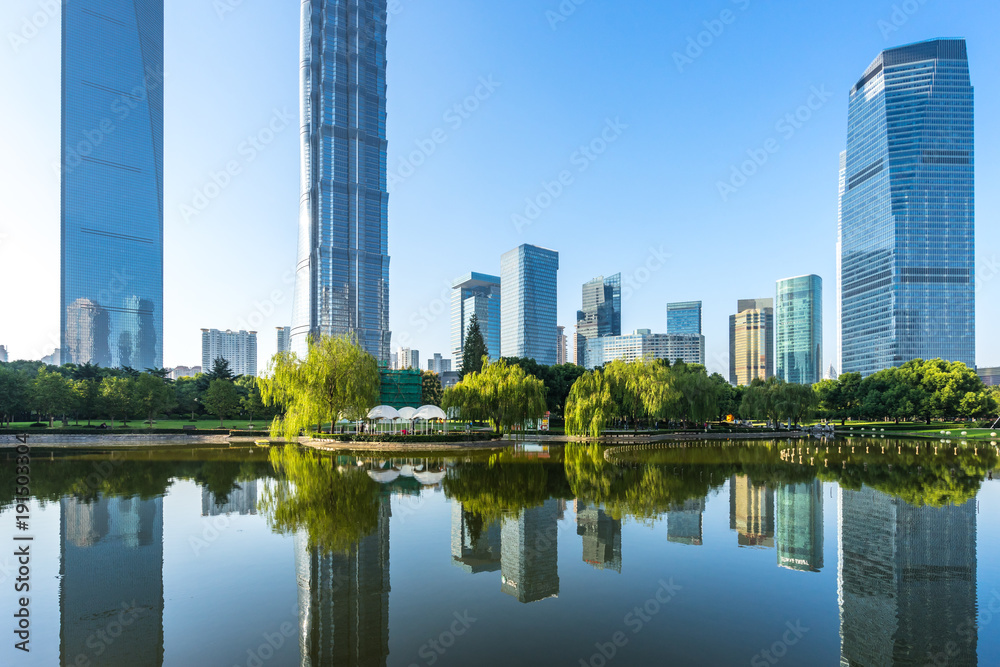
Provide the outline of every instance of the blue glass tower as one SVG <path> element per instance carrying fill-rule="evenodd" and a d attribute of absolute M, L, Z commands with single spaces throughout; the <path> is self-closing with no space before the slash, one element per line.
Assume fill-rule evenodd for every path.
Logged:
<path fill-rule="evenodd" d="M 476 316 L 491 361 L 498 360 L 500 353 L 500 317 L 501 279 L 496 276 L 472 272 L 455 280 L 452 284 L 451 334 L 452 352 L 458 370 L 461 370 L 465 340 L 473 315 Z"/>
<path fill-rule="evenodd" d="M 585 361 L 586 340 L 612 336 L 621 336 L 621 288 L 622 282 L 620 273 L 607 278 L 600 276 L 584 284 L 582 288 L 582 309 L 577 311 L 576 334 L 576 364 L 583 366 Z"/>
<path fill-rule="evenodd" d="M 817 274 L 778 280 L 775 318 L 776 338 L 776 376 L 790 383 L 811 385 L 819 382 L 822 378 L 823 353 L 822 280 Z"/>
<path fill-rule="evenodd" d="M 160 368 L 163 360 L 163 0 L 96 0 L 86 3 L 63 2 L 62 34 L 61 207 L 61 345 L 63 363 L 93 363 L 107 367 Z"/>
<path fill-rule="evenodd" d="M 501 259 L 501 357 L 531 358 L 541 365 L 555 365 L 557 361 L 557 276 L 559 265 L 559 257 L 557 252 L 529 245 L 523 245 L 504 254 Z"/>
<path fill-rule="evenodd" d="M 389 265 L 387 229 L 386 56 L 387 0 L 302 0 L 301 43 L 301 185 L 298 256 L 291 337 L 292 350 L 303 355 L 312 336 L 353 334 L 364 348 L 383 363 L 388 361 L 390 353 L 389 308 Z"/>
<path fill-rule="evenodd" d="M 842 372 L 859 372 L 866 375 L 919 358 L 939 358 L 975 365 L 975 289 L 974 98 L 964 40 L 936 40 L 886 50 L 874 61 L 851 91 L 841 224 Z"/>
<path fill-rule="evenodd" d="M 702 309 L 703 305 L 701 301 L 667 303 L 667 333 L 673 335 L 702 335 Z"/>

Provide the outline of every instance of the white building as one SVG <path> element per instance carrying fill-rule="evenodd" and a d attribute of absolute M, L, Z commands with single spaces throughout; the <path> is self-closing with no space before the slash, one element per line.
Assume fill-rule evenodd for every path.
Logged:
<path fill-rule="evenodd" d="M 640 329 L 628 335 L 586 339 L 585 364 L 586 369 L 594 369 L 616 360 L 629 362 L 648 357 L 667 360 L 673 363 L 680 359 L 688 364 L 705 364 L 705 337 L 701 335 L 687 335 L 653 334 L 649 329 Z"/>
<path fill-rule="evenodd" d="M 186 377 L 194 377 L 202 372 L 202 367 L 200 366 L 189 367 L 183 366 L 179 366 L 172 369 L 169 374 L 168 378 L 175 380 Z"/>
<path fill-rule="evenodd" d="M 214 329 L 202 329 L 202 367 L 207 372 L 212 369 L 215 359 L 222 358 L 229 362 L 230 368 L 234 375 L 244 375 L 253 377 L 257 375 L 257 345 L 256 332 L 250 332 L 244 331 L 234 332 L 230 330 L 222 331 Z"/>
<path fill-rule="evenodd" d="M 420 351 L 402 347 L 398 349 L 395 370 L 420 369 Z"/>
<path fill-rule="evenodd" d="M 444 359 L 440 353 L 434 353 L 433 358 L 427 359 L 427 370 L 440 375 L 445 372 L 451 371 L 451 359 Z"/>

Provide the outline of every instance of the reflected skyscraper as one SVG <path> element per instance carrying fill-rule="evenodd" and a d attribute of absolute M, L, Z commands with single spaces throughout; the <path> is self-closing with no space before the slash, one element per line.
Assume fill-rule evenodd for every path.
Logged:
<path fill-rule="evenodd" d="M 945 359 L 976 367 L 974 95 L 965 40 L 940 39 L 885 50 L 870 64 L 850 92 L 847 145 L 843 168 L 845 181 L 841 198 L 840 251 L 842 351 L 841 372 L 866 375 L 916 359 Z"/>
<path fill-rule="evenodd" d="M 451 545 L 453 564 L 472 574 L 484 572 L 495 572 L 501 570 L 501 526 L 498 521 L 485 525 L 475 514 L 465 511 L 461 503 L 452 501 Z"/>
<path fill-rule="evenodd" d="M 523 509 L 518 517 L 505 517 L 502 524 L 501 545 L 501 561 L 502 591 L 514 597 L 524 604 L 559 595 L 559 587 L 557 542 L 559 505 L 558 501 L 550 499 L 540 506 Z"/>
<path fill-rule="evenodd" d="M 60 622 L 60 652 L 62 664 L 159 665 L 163 664 L 163 511 L 161 498 L 150 499 L 108 497 L 101 495 L 91 503 L 65 496 L 61 501 Z M 109 622 L 132 619 L 128 624 L 122 623 L 121 635 L 112 640 L 109 634 Z"/>
<path fill-rule="evenodd" d="M 305 354 L 310 336 L 354 334 L 362 347 L 384 364 L 390 358 L 387 160 L 386 121 L 386 0 L 359 3 L 346 0 L 303 0 L 301 7 L 300 111 L 301 115 L 301 191 L 299 217 L 299 239 L 291 337 L 292 350 L 301 356 Z"/>
<path fill-rule="evenodd" d="M 388 496 L 382 496 L 380 503 L 376 530 L 350 547 L 347 553 L 324 554 L 319 547 L 310 547 L 308 534 L 300 531 L 294 537 L 295 563 L 298 585 L 300 657 L 302 667 L 325 667 L 329 665 L 348 667 L 384 667 L 388 656 L 390 572 L 389 567 L 389 528 L 391 512 Z"/>
<path fill-rule="evenodd" d="M 819 572 L 824 564 L 824 537 L 822 484 L 818 479 L 808 483 L 789 484 L 779 487 L 776 493 L 777 527 L 777 554 L 778 566 L 803 571 Z"/>
<path fill-rule="evenodd" d="M 774 509 L 774 491 L 764 485 L 754 485 L 747 476 L 734 476 L 730 481 L 730 528 L 738 532 L 738 544 L 742 547 L 773 547 L 775 530 Z"/>
<path fill-rule="evenodd" d="M 838 579 L 840 604 L 841 664 L 845 666 L 946 664 L 950 666 L 973 666 L 978 664 L 977 595 L 977 520 L 975 499 L 960 506 L 931 507 L 910 505 L 903 500 L 866 487 L 859 491 L 841 489 L 839 511 L 840 566 Z M 943 663 L 933 657 L 945 656 Z"/>
<path fill-rule="evenodd" d="M 257 480 L 236 483 L 235 487 L 229 491 L 225 498 L 221 498 L 206 487 L 202 487 L 202 516 L 215 516 L 232 514 L 243 515 L 257 515 L 258 485 Z"/>
<path fill-rule="evenodd" d="M 585 504 L 576 500 L 577 533 L 582 539 L 583 561 L 598 569 L 609 569 L 621 573 L 622 559 L 622 546 L 621 521 L 610 516 L 601 509 L 590 503 Z"/>
<path fill-rule="evenodd" d="M 89 3 L 64 2 L 62 19 L 61 272 L 60 326 L 62 362 L 81 364 L 89 362 L 109 367 L 161 368 L 163 355 L 163 94 L 164 9 L 162 0 L 95 0 Z"/>
<path fill-rule="evenodd" d="M 668 541 L 678 543 L 690 545 L 703 545 L 703 514 L 706 508 L 706 498 L 687 500 L 680 504 L 673 504 L 667 513 L 668 521 Z"/>

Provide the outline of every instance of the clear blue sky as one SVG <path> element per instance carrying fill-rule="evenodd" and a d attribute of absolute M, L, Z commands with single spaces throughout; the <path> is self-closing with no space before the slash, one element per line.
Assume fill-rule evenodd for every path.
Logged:
<path fill-rule="evenodd" d="M 940 36 L 967 37 L 977 106 L 978 261 L 983 274 L 979 296 L 979 365 L 999 365 L 996 304 L 1000 293 L 1000 235 L 996 183 L 1000 178 L 998 5 L 989 1 L 910 0 L 904 13 L 900 2 L 851 0 L 823 3 L 712 0 L 696 3 L 584 1 L 558 23 L 559 0 L 396 0 L 389 30 L 389 166 L 399 178 L 390 197 L 391 313 L 394 349 L 406 340 L 423 354 L 449 354 L 448 281 L 469 270 L 497 273 L 501 253 L 525 241 L 560 251 L 559 321 L 571 331 L 583 281 L 621 271 L 639 286 L 624 303 L 623 328 L 664 331 L 666 302 L 703 299 L 710 371 L 727 372 L 728 318 L 740 298 L 773 297 L 778 278 L 816 272 L 825 280 L 827 367 L 835 352 L 834 307 L 838 153 L 844 148 L 848 91 L 881 49 Z M 200 328 L 255 327 L 260 333 L 261 365 L 275 348 L 273 327 L 289 323 L 297 229 L 299 4 L 258 0 L 169 0 L 166 10 L 165 365 L 200 364 Z M 6 0 L 0 10 L 4 148 L 0 155 L 0 340 L 15 358 L 37 358 L 58 345 L 59 181 L 51 166 L 59 156 L 59 15 L 46 22 L 40 0 Z M 781 149 L 725 201 L 716 184 L 773 137 Z M 196 216 L 182 213 L 228 161 L 237 161 L 241 172 Z M 512 220 L 566 170 L 569 184 L 531 224 L 518 230 Z M 776 123 L 809 101 L 814 89 L 830 95 L 794 132 Z M 674 57 L 704 30 L 706 20 L 716 31 L 701 54 L 679 67 Z M 273 122 L 279 132 L 259 152 L 243 144 Z M 614 141 L 592 160 L 578 150 L 605 133 Z M 399 166 L 434 138 L 446 140 L 417 158 L 413 175 Z M 452 108 L 478 92 L 483 99 L 459 116 Z M 32 16 L 43 27 L 22 32 Z M 293 121 L 281 130 L 285 112 Z"/>

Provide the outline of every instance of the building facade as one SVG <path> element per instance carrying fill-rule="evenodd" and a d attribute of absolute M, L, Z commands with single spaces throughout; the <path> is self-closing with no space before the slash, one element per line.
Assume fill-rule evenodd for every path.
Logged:
<path fill-rule="evenodd" d="M 410 348 L 398 348 L 396 355 L 397 367 L 393 370 L 420 370 L 420 354 L 418 350 L 414 350 Z"/>
<path fill-rule="evenodd" d="M 443 373 L 451 370 L 452 363 L 450 359 L 444 359 L 441 354 L 435 353 L 432 358 L 427 360 L 427 370 L 428 370 L 439 375 Z"/>
<path fill-rule="evenodd" d="M 501 259 L 501 357 L 531 358 L 541 365 L 554 365 L 557 360 L 557 276 L 559 265 L 558 252 L 525 244 L 504 254 Z"/>
<path fill-rule="evenodd" d="M 277 353 L 286 353 L 291 351 L 291 327 L 276 327 L 277 349 Z"/>
<path fill-rule="evenodd" d="M 975 263 L 974 94 L 964 40 L 935 40 L 886 50 L 870 65 L 850 93 L 841 230 L 842 372 L 858 372 L 865 376 L 919 358 L 961 362 L 975 368 Z"/>
<path fill-rule="evenodd" d="M 557 364 L 562 365 L 566 364 L 568 360 L 567 347 L 567 337 L 565 333 L 565 326 L 557 326 Z"/>
<path fill-rule="evenodd" d="M 0 345 L 0 362 L 9 362 L 8 356 L 8 352 L 6 346 Z"/>
<path fill-rule="evenodd" d="M 986 385 L 991 387 L 994 386 L 1000 386 L 1000 367 L 993 367 L 991 368 L 980 368 L 977 372 L 979 376 Z"/>
<path fill-rule="evenodd" d="M 824 533 L 822 484 L 818 479 L 808 483 L 786 484 L 778 488 L 776 494 L 777 528 L 777 560 L 780 567 L 801 571 L 820 572 L 824 565 Z"/>
<path fill-rule="evenodd" d="M 582 308 L 577 312 L 576 333 L 578 342 L 577 351 L 583 351 L 588 340 L 596 338 L 621 335 L 621 273 L 607 278 L 601 276 L 585 283 L 582 288 Z M 576 358 L 577 365 L 584 365 L 584 359 Z"/>
<path fill-rule="evenodd" d="M 96 0 L 90 3 L 65 3 L 62 17 L 61 268 L 60 332 L 64 363 L 92 363 L 105 367 L 162 368 L 163 355 L 163 114 L 164 6 L 162 0 Z"/>
<path fill-rule="evenodd" d="M 300 108 L 301 116 L 301 189 L 299 223 L 299 242 L 291 337 L 292 351 L 305 354 L 310 336 L 352 334 L 362 347 L 384 364 L 390 355 L 387 160 L 386 121 L 386 0 L 359 3 L 346 0 L 303 0 L 301 22 Z"/>
<path fill-rule="evenodd" d="M 823 317 L 822 280 L 817 274 L 778 280 L 775 316 L 776 375 L 789 383 L 812 385 L 822 380 L 823 354 Z"/>
<path fill-rule="evenodd" d="M 738 301 L 738 314 L 730 316 L 730 382 L 734 385 L 749 385 L 753 379 L 766 380 L 774 375 L 774 302 L 771 298 L 743 300 Z"/>
<path fill-rule="evenodd" d="M 667 304 L 667 333 L 675 335 L 702 335 L 702 301 L 693 301 L 691 302 L 676 302 Z"/>
<path fill-rule="evenodd" d="M 496 276 L 472 272 L 454 281 L 452 285 L 451 334 L 452 355 L 455 360 L 456 370 L 461 370 L 466 335 L 473 315 L 476 316 L 491 361 L 497 360 L 500 354 L 501 290 L 501 279 Z"/>
<path fill-rule="evenodd" d="M 585 343 L 583 365 L 588 370 L 601 367 L 608 363 L 618 360 L 630 362 L 646 358 L 667 360 L 671 362 L 682 361 L 688 364 L 705 364 L 705 336 L 685 335 L 653 334 L 650 330 L 640 329 L 628 335 L 588 339 Z"/>
<path fill-rule="evenodd" d="M 256 332 L 239 331 L 235 332 L 230 330 L 222 331 L 214 329 L 202 329 L 202 367 L 207 373 L 211 370 L 216 359 L 221 358 L 227 361 L 234 375 L 243 375 L 251 377 L 257 377 L 257 347 Z"/>
<path fill-rule="evenodd" d="M 203 372 L 203 367 L 199 366 L 191 367 L 179 366 L 174 368 L 173 368 L 169 374 L 169 378 L 175 380 L 187 377 L 194 377 Z"/>
<path fill-rule="evenodd" d="M 774 547 L 775 524 L 774 507 L 774 491 L 765 485 L 754 485 L 746 475 L 738 475 L 730 479 L 730 528 L 738 533 L 738 546 L 743 547 Z"/>

